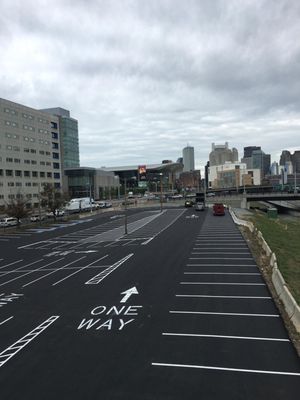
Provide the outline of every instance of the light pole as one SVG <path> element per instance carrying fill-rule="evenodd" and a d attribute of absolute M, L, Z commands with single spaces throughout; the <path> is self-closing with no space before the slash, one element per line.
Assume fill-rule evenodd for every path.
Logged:
<path fill-rule="evenodd" d="M 296 168 L 297 164 L 295 162 L 294 171 L 294 194 L 298 193 L 297 192 L 297 175 Z"/>
<path fill-rule="evenodd" d="M 126 236 L 128 234 L 127 219 L 127 180 L 128 179 L 124 178 L 124 199 L 125 211 L 124 216 L 124 232 Z"/>
<path fill-rule="evenodd" d="M 162 177 L 163 173 L 159 173 L 160 177 L 160 212 L 162 212 L 163 208 L 163 196 L 162 198 L 163 194 L 162 179 Z"/>

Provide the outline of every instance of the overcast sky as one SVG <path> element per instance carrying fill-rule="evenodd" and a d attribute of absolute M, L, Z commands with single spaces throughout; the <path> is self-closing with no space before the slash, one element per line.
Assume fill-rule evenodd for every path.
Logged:
<path fill-rule="evenodd" d="M 282 149 L 300 149 L 300 0 L 135 0 L 0 0 L 0 97 L 35 108 L 42 108 L 59 106 L 70 110 L 79 123 L 80 151 L 81 165 L 97 167 L 155 163 L 165 159 L 177 160 L 187 143 L 195 148 L 196 166 L 203 166 L 207 161 L 212 142 L 223 144 L 228 141 L 230 147 L 236 147 L 242 157 L 243 146 L 258 145 L 277 162 Z"/>

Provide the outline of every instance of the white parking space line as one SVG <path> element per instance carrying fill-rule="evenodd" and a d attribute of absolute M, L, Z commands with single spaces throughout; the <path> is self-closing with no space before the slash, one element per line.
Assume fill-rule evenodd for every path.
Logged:
<path fill-rule="evenodd" d="M 25 268 L 29 266 L 33 265 L 41 261 L 43 261 L 43 259 L 38 259 L 40 260 L 37 260 L 33 262 L 29 263 L 25 265 L 23 265 L 15 269 L 10 271 L 6 271 L 2 273 L 1 277 L 2 277 L 9 274 L 14 273 L 24 272 L 28 272 L 28 270 L 23 271 L 23 268 Z"/>
<path fill-rule="evenodd" d="M 8 239 L 4 239 L 0 238 L 0 241 L 5 241 L 6 242 L 10 240 Z"/>
<path fill-rule="evenodd" d="M 256 317 L 265 317 L 278 318 L 281 316 L 277 314 L 257 314 L 237 313 L 226 313 L 216 312 L 188 311 L 183 311 L 175 310 L 173 311 L 169 311 L 170 314 L 184 314 L 203 315 L 210 315 L 229 316 L 237 316 Z"/>
<path fill-rule="evenodd" d="M 13 318 L 15 317 L 12 316 L 6 319 L 1 322 L 0 321 L 0 325 L 1 325 L 7 322 Z"/>
<path fill-rule="evenodd" d="M 251 257 L 245 257 L 243 258 L 239 257 L 235 258 L 231 257 L 215 257 L 211 256 L 213 257 L 189 257 L 190 260 L 199 260 L 203 259 L 206 260 L 210 259 L 223 260 L 253 260 L 253 258 Z"/>
<path fill-rule="evenodd" d="M 226 252 L 225 254 L 224 250 L 223 252 L 213 251 L 213 254 L 224 254 L 228 255 L 227 254 L 231 255 L 229 254 L 245 255 L 250 253 L 249 251 L 241 252 Z M 194 252 L 190 253 L 193 255 L 206 254 L 212 254 L 211 250 L 210 252 L 204 252 L 200 251 L 202 252 Z"/>
<path fill-rule="evenodd" d="M 0 267 L 0 269 L 2 269 L 6 267 L 10 266 L 23 261 L 23 259 L 21 259 L 16 261 L 15 261 Z"/>
<path fill-rule="evenodd" d="M 29 245 L 26 245 L 18 247 L 18 249 L 23 249 L 31 246 L 35 246 L 36 244 L 45 243 L 45 241 L 38 241 L 38 242 L 27 244 Z"/>
<path fill-rule="evenodd" d="M 32 273 L 33 272 L 29 271 L 25 273 L 0 284 L 0 286 L 2 286 L 16 280 L 28 275 Z M 39 271 L 45 267 L 46 267 L 60 261 L 64 259 L 64 257 L 59 259 L 58 259 L 45 265 L 44 265 L 34 271 Z M 43 259 L 39 259 L 41 260 L 36 261 L 33 263 L 31 263 L 31 265 L 40 261 L 43 261 Z M 23 269 L 23 266 L 22 267 Z"/>
<path fill-rule="evenodd" d="M 52 316 L 46 320 L 41 324 L 16 342 L 0 353 L 0 367 L 1 367 L 10 359 L 27 345 L 40 334 L 59 318 L 59 316 Z"/>
<path fill-rule="evenodd" d="M 192 264 L 186 264 L 186 266 L 191 267 L 195 266 L 206 267 L 216 267 L 214 266 L 221 267 L 251 267 L 257 269 L 257 268 L 256 264 L 240 264 L 234 265 L 236 264 L 206 264 L 194 263 Z"/>
<path fill-rule="evenodd" d="M 235 372 L 251 373 L 262 374 L 284 375 L 291 376 L 300 376 L 300 373 L 287 372 L 283 371 L 258 370 L 246 369 L 229 368 L 223 367 L 208 366 L 196 365 L 180 364 L 160 363 L 156 363 L 154 362 L 150 364 L 153 366 L 166 367 L 187 368 L 203 369 L 208 370 L 217 370 Z"/>
<path fill-rule="evenodd" d="M 66 268 L 66 267 L 79 261 L 87 257 L 85 256 L 82 257 L 71 262 L 50 272 L 28 283 L 23 285 L 22 287 L 25 287 L 30 285 L 48 276 L 61 270 Z"/>
<path fill-rule="evenodd" d="M 86 269 L 95 263 L 108 257 L 108 254 L 104 256 L 83 267 L 69 275 L 56 282 L 51 285 L 54 286 L 64 281 L 72 276 L 73 276 L 78 273 L 85 269 Z"/>
<path fill-rule="evenodd" d="M 186 294 L 178 294 L 180 295 L 175 295 L 175 297 L 181 297 L 200 298 L 220 298 L 239 299 L 261 299 L 266 300 L 266 299 L 270 300 L 272 299 L 271 297 L 261 296 L 236 296 L 218 295 L 202 295 L 192 294 L 194 295 Z"/>
<path fill-rule="evenodd" d="M 245 276 L 250 275 L 250 276 L 257 275 L 262 275 L 259 273 L 235 273 L 217 272 L 184 272 L 185 275 L 247 275 Z"/>
<path fill-rule="evenodd" d="M 243 340 L 247 340 L 268 341 L 289 342 L 291 341 L 288 339 L 275 338 L 257 337 L 236 336 L 215 335 L 202 334 L 198 334 L 178 333 L 173 333 L 165 332 L 167 333 L 162 333 L 163 336 L 170 336 L 189 337 L 210 338 L 232 339 Z"/>
<path fill-rule="evenodd" d="M 197 246 L 192 249 L 194 250 L 209 250 L 213 251 L 218 250 L 244 250 L 242 249 L 248 250 L 248 248 L 247 246 L 241 247 L 243 246 L 231 247 L 207 247 Z M 206 246 L 207 246 L 207 244 L 203 245 Z"/>
<path fill-rule="evenodd" d="M 267 286 L 263 283 L 246 283 L 236 282 L 238 283 L 232 282 L 180 282 L 181 285 L 227 285 L 246 286 Z"/>
<path fill-rule="evenodd" d="M 107 269 L 98 274 L 86 282 L 84 283 L 87 284 L 98 284 L 109 275 L 116 269 L 134 255 L 134 253 L 132 253 L 128 255 L 115 263 L 107 268 Z"/>

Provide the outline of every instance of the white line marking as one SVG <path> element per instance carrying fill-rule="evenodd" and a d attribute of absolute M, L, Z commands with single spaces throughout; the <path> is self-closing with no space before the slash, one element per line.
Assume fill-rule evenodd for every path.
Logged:
<path fill-rule="evenodd" d="M 1 367 L 11 358 L 21 350 L 47 328 L 60 317 L 58 316 L 51 316 L 51 317 L 44 321 L 44 322 L 27 334 L 6 349 L 0 353 L 0 367 Z"/>
<path fill-rule="evenodd" d="M 29 272 L 27 272 L 21 275 L 11 279 L 8 281 L 1 283 L 0 286 L 1 286 L 16 280 L 28 275 L 32 273 L 30 270 Z M 45 265 L 40 267 L 41 268 L 39 268 L 34 271 L 38 271 L 47 266 L 54 264 L 56 262 L 60 261 L 64 259 L 64 256 L 63 258 L 56 260 Z M 39 260 L 35 262 L 41 261 L 42 260 Z"/>
<path fill-rule="evenodd" d="M 71 262 L 63 266 L 48 273 L 22 286 L 23 287 L 25 287 L 50 275 L 60 270 L 65 269 L 65 267 L 66 267 L 74 263 L 83 259 L 84 258 L 86 258 L 86 256 L 84 256 Z"/>
<path fill-rule="evenodd" d="M 214 266 L 223 267 L 248 267 L 257 268 L 256 264 L 201 264 L 198 263 L 194 264 L 185 264 L 188 266 L 193 266 L 210 267 L 216 267 Z"/>
<path fill-rule="evenodd" d="M 8 274 L 13 273 L 21 272 L 22 269 L 37 263 L 41 261 L 43 261 L 43 259 L 40 259 L 38 260 L 25 265 L 22 265 L 22 266 L 10 271 L 4 271 L 1 276 L 4 276 Z M 27 271 L 25 270 L 24 272 L 28 272 L 28 269 Z"/>
<path fill-rule="evenodd" d="M 208 298 L 222 298 L 239 299 L 272 299 L 271 297 L 257 296 L 231 296 L 213 295 L 187 295 L 183 294 L 185 295 L 174 295 L 177 297 L 185 297 Z"/>
<path fill-rule="evenodd" d="M 116 269 L 134 255 L 134 253 L 131 253 L 122 259 L 118 261 L 109 267 L 105 270 L 93 277 L 84 284 L 98 284 Z"/>
<path fill-rule="evenodd" d="M 154 238 L 155 237 L 150 237 L 149 239 L 142 243 L 140 244 L 142 245 L 146 245 L 151 242 Z"/>
<path fill-rule="evenodd" d="M 2 239 L 1 237 L 0 241 L 5 241 L 6 242 L 10 240 L 8 239 Z"/>
<path fill-rule="evenodd" d="M 39 241 L 34 243 L 33 243 L 19 247 L 17 248 L 20 249 L 26 248 L 32 246 L 33 246 L 40 243 L 45 243 L 45 241 Z"/>
<path fill-rule="evenodd" d="M 260 275 L 260 273 L 233 273 L 215 272 L 184 272 L 184 274 L 189 275 L 251 275 L 249 276 L 256 275 Z"/>
<path fill-rule="evenodd" d="M 273 338 L 255 337 L 234 336 L 218 335 L 198 334 L 175 333 L 162 333 L 163 336 L 178 336 L 191 337 L 212 338 L 236 339 L 247 340 L 269 341 L 290 342 L 290 340 L 288 339 Z"/>
<path fill-rule="evenodd" d="M 267 374 L 284 375 L 293 376 L 300 376 L 300 373 L 287 372 L 277 371 L 259 370 L 243 369 L 232 368 L 220 367 L 208 366 L 194 365 L 180 364 L 160 363 L 156 363 L 154 362 L 150 364 L 154 366 L 168 367 L 189 368 L 201 369 L 212 370 L 218 370 L 236 372 L 245 372 L 250 373 Z"/>
<path fill-rule="evenodd" d="M 208 252 L 204 252 L 200 251 L 202 252 L 192 252 L 191 254 L 195 255 L 196 254 L 226 254 L 226 255 L 230 254 L 245 255 L 250 253 L 249 251 L 243 252 L 223 252 L 225 251 L 221 252 L 215 251 Z"/>
<path fill-rule="evenodd" d="M 54 286 L 62 282 L 72 276 L 78 273 L 92 265 L 96 262 L 97 262 L 104 259 L 104 258 L 108 257 L 108 254 L 96 260 L 84 267 L 83 267 L 69 275 L 56 282 L 51 285 Z"/>
<path fill-rule="evenodd" d="M 191 257 L 188 259 L 193 260 L 202 260 L 200 259 L 207 260 L 252 260 L 253 262 L 253 258 L 251 257 L 246 257 L 242 258 L 238 257 L 235 258 L 231 257 Z"/>
<path fill-rule="evenodd" d="M 273 317 L 277 318 L 280 316 L 276 314 L 256 314 L 236 313 L 228 313 L 212 312 L 184 311 L 169 311 L 169 313 L 174 314 L 186 314 L 213 315 L 235 316 L 263 317 Z"/>
<path fill-rule="evenodd" d="M 267 286 L 263 283 L 246 283 L 224 282 L 180 282 L 181 285 L 229 285 L 248 286 Z"/>
<path fill-rule="evenodd" d="M 0 267 L 0 269 L 2 269 L 9 266 L 23 261 L 23 259 L 19 259 L 21 260 L 18 260 L 14 262 L 12 262 L 3 266 Z"/>
<path fill-rule="evenodd" d="M 0 321 L 0 325 L 1 325 L 7 322 L 13 318 L 15 317 L 12 316 L 10 317 L 5 320 L 1 322 Z"/>

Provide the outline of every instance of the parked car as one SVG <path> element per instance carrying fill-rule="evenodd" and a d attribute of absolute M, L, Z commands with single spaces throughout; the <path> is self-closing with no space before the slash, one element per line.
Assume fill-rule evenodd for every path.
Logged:
<path fill-rule="evenodd" d="M 193 207 L 194 203 L 192 200 L 186 200 L 185 202 L 185 206 L 186 208 Z"/>
<path fill-rule="evenodd" d="M 65 215 L 65 211 L 64 210 L 60 210 L 56 209 L 55 211 L 55 215 L 56 217 L 60 217 Z M 49 212 L 47 212 L 46 216 L 49 218 L 53 218 L 54 216 L 53 212 L 51 211 Z"/>
<path fill-rule="evenodd" d="M 37 214 L 36 215 L 32 215 L 30 218 L 31 223 L 32 222 L 36 222 L 41 221 L 45 219 L 45 215 L 41 215 Z"/>
<path fill-rule="evenodd" d="M 213 206 L 213 215 L 217 216 L 221 216 L 225 215 L 225 209 L 223 204 L 221 203 L 215 203 Z"/>
<path fill-rule="evenodd" d="M 201 202 L 197 202 L 194 207 L 196 211 L 204 211 L 204 203 Z"/>
<path fill-rule="evenodd" d="M 6 217 L 8 218 L 4 218 L 0 219 L 0 226 L 4 227 L 13 226 L 19 225 L 17 224 L 21 222 L 20 220 L 18 223 L 18 219 L 13 217 Z"/>
<path fill-rule="evenodd" d="M 108 208 L 112 207 L 112 204 L 110 202 L 104 201 L 100 201 L 96 203 L 95 203 L 98 207 L 96 208 Z"/>

